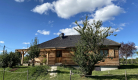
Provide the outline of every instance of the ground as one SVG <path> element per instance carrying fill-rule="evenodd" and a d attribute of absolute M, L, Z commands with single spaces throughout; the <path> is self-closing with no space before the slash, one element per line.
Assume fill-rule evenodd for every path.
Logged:
<path fill-rule="evenodd" d="M 70 78 L 70 71 L 71 69 L 74 74 L 75 72 L 75 74 L 71 76 L 71 80 L 112 80 L 110 79 L 115 80 L 125 80 L 125 71 L 127 71 L 127 80 L 138 80 L 138 75 L 134 75 L 134 74 L 138 74 L 138 64 L 134 64 L 136 65 L 121 65 L 119 70 L 112 70 L 108 72 L 109 71 L 93 71 L 93 76 L 91 77 L 80 77 L 79 72 L 79 71 L 74 68 L 70 67 L 62 67 L 58 66 L 56 71 L 54 70 L 54 72 L 58 73 L 54 76 L 52 78 L 50 74 L 53 72 L 53 71 L 49 71 L 49 73 L 47 73 L 47 71 L 48 67 L 43 66 L 27 67 L 21 66 L 23 67 L 18 67 L 18 69 L 12 72 L 25 72 L 23 73 L 16 73 L 6 72 L 5 75 L 5 80 L 27 80 L 27 72 L 25 71 L 29 70 L 29 74 L 28 79 L 31 80 L 69 80 Z M 2 72 L 3 68 L 0 68 L 0 80 L 2 80 L 3 76 Z M 8 71 L 12 69 L 13 68 L 6 68 L 6 71 Z M 104 76 L 106 75 L 116 75 L 114 76 Z M 55 69 L 57 68 L 53 68 Z"/>

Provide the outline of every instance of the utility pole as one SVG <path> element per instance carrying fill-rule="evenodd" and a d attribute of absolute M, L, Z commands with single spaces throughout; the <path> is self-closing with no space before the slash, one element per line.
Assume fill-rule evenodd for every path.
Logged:
<path fill-rule="evenodd" d="M 5 52 L 5 46 L 4 44 L 3 51 L 3 55 Z"/>
<path fill-rule="evenodd" d="M 3 61 L 4 67 L 3 76 L 3 80 L 4 80 L 5 70 L 5 61 Z M 5 53 L 5 46 L 4 44 L 3 51 L 3 56 Z"/>

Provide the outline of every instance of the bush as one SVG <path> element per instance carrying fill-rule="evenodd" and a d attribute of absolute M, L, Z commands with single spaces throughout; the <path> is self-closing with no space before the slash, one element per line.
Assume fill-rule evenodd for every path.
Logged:
<path fill-rule="evenodd" d="M 29 58 L 30 57 L 26 56 L 24 58 L 24 63 L 28 63 L 29 62 Z"/>
<path fill-rule="evenodd" d="M 16 66 L 19 62 L 20 64 L 20 58 L 18 53 L 11 52 L 8 54 L 6 53 L 1 55 L 1 59 L 0 62 L 3 64 L 0 66 L 5 67 L 11 67 Z"/>
<path fill-rule="evenodd" d="M 42 62 L 46 64 L 47 60 L 46 57 L 45 60 L 44 58 Z"/>
<path fill-rule="evenodd" d="M 42 74 L 43 74 L 47 75 L 48 73 L 48 69 L 50 69 L 50 67 L 48 66 L 34 66 L 36 67 L 32 67 L 29 71 L 31 78 L 33 77 L 37 77 L 41 75 Z"/>

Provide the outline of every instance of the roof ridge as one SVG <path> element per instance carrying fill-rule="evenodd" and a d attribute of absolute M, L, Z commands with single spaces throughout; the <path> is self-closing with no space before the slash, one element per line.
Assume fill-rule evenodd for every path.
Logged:
<path fill-rule="evenodd" d="M 112 41 L 116 43 L 121 44 L 113 40 L 106 38 L 107 40 Z"/>
<path fill-rule="evenodd" d="M 80 36 L 78 35 L 64 35 L 67 36 Z"/>
<path fill-rule="evenodd" d="M 41 43 L 42 44 L 50 41 L 59 37 L 56 37 L 52 39 Z M 40 45 L 39 43 L 38 45 Z"/>

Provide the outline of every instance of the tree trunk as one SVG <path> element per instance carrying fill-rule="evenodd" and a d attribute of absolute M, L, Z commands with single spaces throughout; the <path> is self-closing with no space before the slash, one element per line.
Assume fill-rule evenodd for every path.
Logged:
<path fill-rule="evenodd" d="M 92 75 L 92 70 L 88 70 L 90 71 L 85 75 Z"/>
<path fill-rule="evenodd" d="M 131 64 L 133 64 L 132 55 L 131 56 Z"/>
<path fill-rule="evenodd" d="M 33 60 L 32 66 L 34 67 L 34 57 Z"/>
<path fill-rule="evenodd" d="M 126 55 L 126 66 L 127 64 L 127 53 Z"/>
<path fill-rule="evenodd" d="M 92 66 L 92 67 L 89 71 L 89 72 L 85 74 L 87 75 L 92 75 L 92 71 L 94 70 L 94 66 Z"/>
<path fill-rule="evenodd" d="M 126 66 L 127 64 L 127 57 L 126 59 Z"/>

